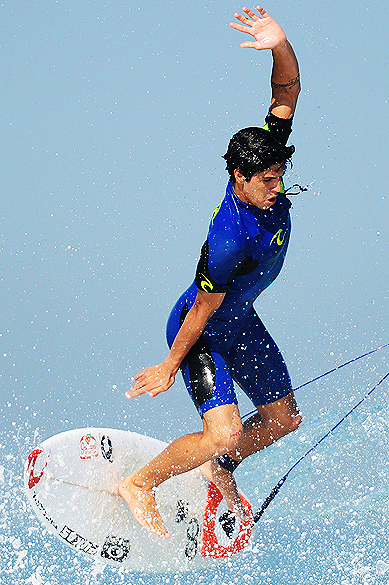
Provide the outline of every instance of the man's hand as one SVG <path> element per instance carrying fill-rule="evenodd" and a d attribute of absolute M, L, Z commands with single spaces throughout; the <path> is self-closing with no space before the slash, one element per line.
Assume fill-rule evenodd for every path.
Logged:
<path fill-rule="evenodd" d="M 273 18 L 272 19 L 262 7 L 256 6 L 261 17 L 256 14 L 244 6 L 243 10 L 248 17 L 235 13 L 234 16 L 242 23 L 247 26 L 235 23 L 230 23 L 230 26 L 239 31 L 247 33 L 253 36 L 256 41 L 247 41 L 240 44 L 241 48 L 253 48 L 258 50 L 273 49 L 287 39 L 282 29 Z"/>
<path fill-rule="evenodd" d="M 169 389 L 174 382 L 175 376 L 165 362 L 161 363 L 161 364 L 147 368 L 136 375 L 134 379 L 135 383 L 133 385 L 126 393 L 126 398 L 131 398 L 139 396 L 145 393 L 149 393 L 149 396 L 153 397 Z"/>
<path fill-rule="evenodd" d="M 131 398 L 139 396 L 146 393 L 153 397 L 169 389 L 174 382 L 176 374 L 182 361 L 190 349 L 199 338 L 209 318 L 217 309 L 224 299 L 225 293 L 209 293 L 199 290 L 196 297 L 194 304 L 188 312 L 182 325 L 173 343 L 169 354 L 161 364 L 147 368 L 136 375 L 134 379 L 134 384 L 126 393 L 126 398 Z"/>

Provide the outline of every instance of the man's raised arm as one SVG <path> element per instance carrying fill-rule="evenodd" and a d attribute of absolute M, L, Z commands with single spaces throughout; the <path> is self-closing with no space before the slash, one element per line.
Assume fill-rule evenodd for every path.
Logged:
<path fill-rule="evenodd" d="M 300 88 L 298 63 L 292 47 L 287 40 L 284 32 L 274 19 L 269 16 L 264 9 L 258 6 L 259 16 L 247 8 L 242 8 L 247 17 L 237 13 L 233 15 L 243 24 L 229 23 L 236 30 L 250 34 L 255 40 L 241 43 L 241 48 L 253 48 L 257 50 L 272 50 L 273 60 L 273 67 L 271 79 L 272 95 L 270 110 L 276 117 L 287 119 L 293 116 L 295 109 Z"/>

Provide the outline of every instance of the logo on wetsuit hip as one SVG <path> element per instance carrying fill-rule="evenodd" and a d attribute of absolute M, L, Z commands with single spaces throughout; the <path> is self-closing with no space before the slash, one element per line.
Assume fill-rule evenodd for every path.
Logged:
<path fill-rule="evenodd" d="M 279 229 L 274 235 L 271 240 L 270 243 L 271 245 L 275 239 L 277 244 L 279 246 L 281 246 L 283 243 L 285 238 L 285 234 L 282 229 Z"/>

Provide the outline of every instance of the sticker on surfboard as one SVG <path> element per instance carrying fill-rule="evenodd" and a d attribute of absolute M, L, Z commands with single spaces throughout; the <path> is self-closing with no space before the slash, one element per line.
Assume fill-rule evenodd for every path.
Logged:
<path fill-rule="evenodd" d="M 242 503 L 249 517 L 247 521 L 242 521 L 228 509 L 227 505 L 220 492 L 214 484 L 210 483 L 204 513 L 201 555 L 205 557 L 218 558 L 222 558 L 229 557 L 241 551 L 247 546 L 251 536 L 252 528 L 252 510 L 248 501 L 240 494 Z"/>

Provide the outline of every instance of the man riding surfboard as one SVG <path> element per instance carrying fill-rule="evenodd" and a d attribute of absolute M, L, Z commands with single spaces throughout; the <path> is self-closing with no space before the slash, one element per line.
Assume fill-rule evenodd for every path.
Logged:
<path fill-rule="evenodd" d="M 230 176 L 225 197 L 213 214 L 207 238 L 203 246 L 194 281 L 175 304 L 168 321 L 167 336 L 170 352 L 161 364 L 147 368 L 135 376 L 133 385 L 125 396 L 132 398 L 146 393 L 153 397 L 169 389 L 180 368 L 191 397 L 202 419 L 203 430 L 176 439 L 165 450 L 142 469 L 122 481 L 118 489 L 139 524 L 162 537 L 170 537 L 155 504 L 154 493 L 157 486 L 171 477 L 201 466 L 202 473 L 219 488 L 230 509 L 242 518 L 247 517 L 238 494 L 233 472 L 242 460 L 269 445 L 297 428 L 301 420 L 285 363 L 276 345 L 253 308 L 253 304 L 262 291 L 272 283 L 282 268 L 290 236 L 290 202 L 284 194 L 282 177 L 294 151 L 294 146 L 286 146 L 300 89 L 298 64 L 293 50 L 280 26 L 259 5 L 256 12 L 243 8 L 244 15 L 234 14 L 239 23 L 231 23 L 232 27 L 253 37 L 240 47 L 272 51 L 273 65 L 271 80 L 272 94 L 269 112 L 264 128 L 251 127 L 241 130 L 232 137 L 225 155 L 226 167 Z M 235 380 L 257 408 L 257 413 L 242 424 L 233 384 Z"/>

